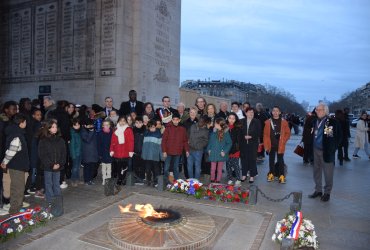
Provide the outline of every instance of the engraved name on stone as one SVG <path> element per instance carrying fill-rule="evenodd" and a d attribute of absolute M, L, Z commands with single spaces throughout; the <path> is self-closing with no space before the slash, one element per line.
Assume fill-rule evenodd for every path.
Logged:
<path fill-rule="evenodd" d="M 74 0 L 63 0 L 62 7 L 61 42 L 61 72 L 71 72 L 74 70 L 73 65 L 73 38 L 74 40 L 73 33 L 73 14 Z"/>
<path fill-rule="evenodd" d="M 168 78 L 166 74 L 167 69 L 168 69 L 171 56 L 170 39 L 170 28 L 171 16 L 167 6 L 167 1 L 161 0 L 159 4 L 156 6 L 155 27 L 155 32 L 154 53 L 155 62 L 158 66 L 158 72 L 154 76 L 154 80 L 157 80 L 161 82 L 168 82 Z"/>
<path fill-rule="evenodd" d="M 74 29 L 73 54 L 73 60 L 74 70 L 78 72 L 85 71 L 86 69 L 86 56 L 87 20 L 87 0 L 75 0 L 74 11 L 73 15 L 74 23 L 73 21 Z"/>
<path fill-rule="evenodd" d="M 101 10 L 102 8 L 101 35 L 101 54 L 100 59 L 101 57 L 100 65 L 102 69 L 111 68 L 115 68 L 116 60 L 115 48 L 116 46 L 116 27 L 115 29 L 116 21 L 116 0 L 102 0 L 102 5 Z"/>
<path fill-rule="evenodd" d="M 20 61 L 21 49 L 21 38 L 22 34 L 21 33 L 22 17 L 21 12 L 23 11 L 16 11 L 11 13 L 11 33 L 10 38 L 11 36 L 11 72 L 12 76 L 20 76 L 21 74 L 21 65 Z"/>
<path fill-rule="evenodd" d="M 57 9 L 57 2 L 47 5 L 46 22 L 46 72 L 49 73 L 56 73 L 57 65 L 57 18 L 58 14 Z"/>
<path fill-rule="evenodd" d="M 21 57 L 20 61 L 21 65 L 20 71 L 20 75 L 25 76 L 30 75 L 31 73 L 31 56 L 32 50 L 31 52 L 32 40 L 32 28 L 31 23 L 32 25 L 31 16 L 31 9 L 29 8 L 24 10 L 20 11 L 22 23 L 21 26 Z"/>
<path fill-rule="evenodd" d="M 36 75 L 43 74 L 44 72 L 45 67 L 46 63 L 46 43 L 45 45 L 46 35 L 45 31 L 46 27 L 46 6 L 36 6 L 35 11 L 35 29 L 34 40 L 35 38 L 34 45 L 34 74 Z"/>
<path fill-rule="evenodd" d="M 9 64 L 9 59 L 10 61 L 8 48 L 9 46 L 9 28 L 10 22 L 8 13 L 1 13 L 0 22 L 0 41 L 2 41 L 0 44 L 0 77 L 6 77 L 8 76 Z"/>

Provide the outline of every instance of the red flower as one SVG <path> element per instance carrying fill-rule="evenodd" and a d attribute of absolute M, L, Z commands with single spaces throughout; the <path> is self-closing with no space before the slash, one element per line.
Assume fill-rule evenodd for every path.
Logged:
<path fill-rule="evenodd" d="M 199 184 L 194 184 L 195 191 L 196 190 L 200 189 L 199 188 Z"/>
<path fill-rule="evenodd" d="M 234 199 L 239 199 L 239 195 L 237 193 L 234 195 Z"/>
<path fill-rule="evenodd" d="M 219 191 L 218 189 L 216 192 L 217 195 L 220 195 L 221 193 L 220 189 Z"/>
<path fill-rule="evenodd" d="M 227 194 L 226 198 L 229 199 L 233 198 L 232 197 L 232 195 L 231 194 Z"/>
<path fill-rule="evenodd" d="M 226 187 L 228 188 L 227 189 L 230 191 L 234 191 L 234 187 L 230 185 Z"/>
<path fill-rule="evenodd" d="M 244 199 L 248 197 L 248 193 L 246 192 L 242 192 L 242 198 Z"/>
<path fill-rule="evenodd" d="M 235 198 L 234 201 L 236 202 L 240 202 L 239 196 L 238 198 Z"/>
<path fill-rule="evenodd" d="M 212 195 L 212 192 L 209 190 L 207 190 L 207 195 L 210 196 Z"/>
<path fill-rule="evenodd" d="M 24 217 L 24 219 L 29 220 L 32 218 L 32 214 L 30 212 L 29 214 L 25 214 Z"/>
<path fill-rule="evenodd" d="M 2 226 L 5 230 L 7 228 L 10 227 L 10 224 L 7 223 L 3 223 Z"/>
<path fill-rule="evenodd" d="M 287 226 L 283 225 L 280 230 L 282 231 L 280 232 L 285 232 L 287 230 Z"/>
<path fill-rule="evenodd" d="M 40 212 L 41 211 L 41 207 L 40 206 L 36 206 L 34 209 L 35 212 Z"/>

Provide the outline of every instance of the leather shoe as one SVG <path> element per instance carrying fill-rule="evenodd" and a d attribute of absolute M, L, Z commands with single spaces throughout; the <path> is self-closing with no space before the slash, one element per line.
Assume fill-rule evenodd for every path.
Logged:
<path fill-rule="evenodd" d="M 326 193 L 321 197 L 321 201 L 326 202 L 330 200 L 330 194 L 326 194 Z"/>
<path fill-rule="evenodd" d="M 322 192 L 319 192 L 315 191 L 314 193 L 308 196 L 308 197 L 314 199 L 312 198 L 322 197 Z"/>

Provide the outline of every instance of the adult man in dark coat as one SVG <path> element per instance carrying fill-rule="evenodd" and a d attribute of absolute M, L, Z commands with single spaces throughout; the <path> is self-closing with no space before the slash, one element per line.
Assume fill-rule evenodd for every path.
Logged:
<path fill-rule="evenodd" d="M 106 97 L 105 100 L 105 105 L 104 110 L 106 118 L 107 117 L 109 117 L 109 115 L 112 110 L 117 111 L 118 114 L 118 110 L 117 109 L 113 107 L 113 101 L 112 97 Z"/>
<path fill-rule="evenodd" d="M 314 159 L 313 174 L 315 185 L 315 192 L 308 197 L 311 198 L 321 197 L 321 201 L 325 202 L 329 201 L 333 183 L 334 166 L 335 158 L 335 154 L 342 136 L 339 124 L 335 119 L 329 117 L 329 110 L 328 106 L 321 102 L 316 108 L 317 119 L 314 120 L 312 125 L 313 149 Z M 324 195 L 322 192 L 322 172 L 324 172 L 325 183 L 324 190 Z"/>
<path fill-rule="evenodd" d="M 130 90 L 129 93 L 129 101 L 125 102 L 122 102 L 119 111 L 119 115 L 127 115 L 133 112 L 135 112 L 138 116 L 142 116 L 143 115 L 144 107 L 143 102 L 138 101 L 137 98 L 137 92 L 134 90 Z"/>

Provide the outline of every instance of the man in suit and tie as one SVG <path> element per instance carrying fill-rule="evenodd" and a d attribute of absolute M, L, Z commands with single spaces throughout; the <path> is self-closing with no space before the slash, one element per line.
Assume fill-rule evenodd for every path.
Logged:
<path fill-rule="evenodd" d="M 106 97 L 105 100 L 105 105 L 104 110 L 106 117 L 109 117 L 110 111 L 114 110 L 118 112 L 118 110 L 113 107 L 113 99 L 110 97 Z"/>
<path fill-rule="evenodd" d="M 131 112 L 135 112 L 138 116 L 142 116 L 144 110 L 143 103 L 144 102 L 137 101 L 137 92 L 134 90 L 130 90 L 129 93 L 129 101 L 125 102 L 122 102 L 120 107 L 119 114 L 120 115 L 127 115 L 133 113 Z"/>

